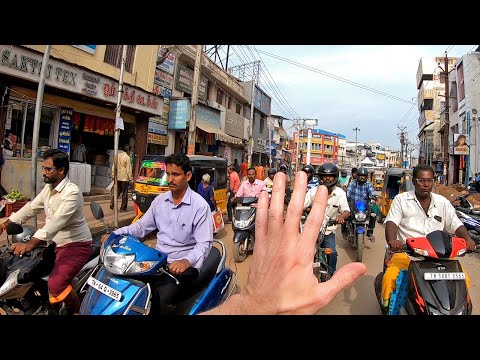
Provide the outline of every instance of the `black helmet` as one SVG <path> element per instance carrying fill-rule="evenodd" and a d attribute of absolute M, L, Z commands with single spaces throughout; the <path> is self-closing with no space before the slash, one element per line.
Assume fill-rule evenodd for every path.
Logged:
<path fill-rule="evenodd" d="M 346 177 L 347 175 L 347 171 L 344 169 L 342 169 L 340 173 L 342 177 Z"/>
<path fill-rule="evenodd" d="M 307 173 L 307 176 L 308 182 L 312 181 L 314 174 L 315 171 L 312 165 L 311 165 L 308 164 L 303 166 L 302 171 L 303 171 Z"/>
<path fill-rule="evenodd" d="M 277 170 L 273 168 L 270 168 L 268 171 L 268 175 L 272 174 L 276 174 Z"/>
<path fill-rule="evenodd" d="M 361 175 L 368 177 L 368 170 L 364 167 L 360 167 L 357 172 L 357 181 L 361 184 L 365 183 L 366 181 L 366 180 L 364 181 L 359 179 L 359 176 L 363 176 Z"/>
<path fill-rule="evenodd" d="M 314 173 L 314 169 L 312 165 L 311 165 L 308 164 L 303 166 L 302 171 L 303 171 L 310 175 L 310 174 L 313 175 Z"/>
<path fill-rule="evenodd" d="M 281 164 L 283 165 L 280 165 L 279 169 L 281 170 L 279 171 L 287 171 L 287 166 L 285 164 Z"/>
<path fill-rule="evenodd" d="M 320 166 L 319 166 L 317 174 L 321 185 L 324 185 L 329 189 L 333 188 L 337 183 L 338 181 L 339 171 L 336 165 L 332 163 L 325 163 Z M 335 177 L 334 181 L 330 182 L 323 182 L 321 177 L 327 175 L 331 175 L 335 176 Z"/>

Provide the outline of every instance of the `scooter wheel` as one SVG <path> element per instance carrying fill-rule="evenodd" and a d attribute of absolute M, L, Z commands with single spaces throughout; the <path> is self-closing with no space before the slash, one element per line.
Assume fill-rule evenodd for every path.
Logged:
<path fill-rule="evenodd" d="M 234 261 L 238 263 L 242 262 L 246 259 L 247 255 L 248 255 L 247 250 L 244 245 L 245 245 L 244 242 L 239 242 L 234 244 L 233 253 Z"/>

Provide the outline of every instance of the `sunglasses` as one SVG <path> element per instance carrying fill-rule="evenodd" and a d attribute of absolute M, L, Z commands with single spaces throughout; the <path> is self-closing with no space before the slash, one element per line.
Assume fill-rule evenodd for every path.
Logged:
<path fill-rule="evenodd" d="M 421 179 L 415 178 L 416 182 L 421 185 L 426 185 L 424 184 L 433 185 L 435 180 L 433 179 Z"/>

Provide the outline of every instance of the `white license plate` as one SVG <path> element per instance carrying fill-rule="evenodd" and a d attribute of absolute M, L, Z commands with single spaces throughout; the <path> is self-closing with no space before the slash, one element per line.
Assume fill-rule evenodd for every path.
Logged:
<path fill-rule="evenodd" d="M 95 289 L 106 295 L 111 298 L 117 301 L 120 301 L 122 294 L 118 291 L 114 289 L 93 277 L 89 277 L 87 281 L 87 283 Z"/>
<path fill-rule="evenodd" d="M 313 268 L 316 268 L 321 266 L 321 263 L 319 262 L 314 262 L 313 264 Z"/>
<path fill-rule="evenodd" d="M 252 207 L 248 206 L 237 206 L 236 209 L 239 210 L 248 210 Z"/>
<path fill-rule="evenodd" d="M 424 273 L 424 279 L 427 280 L 465 280 L 465 273 L 463 272 L 450 272 L 448 273 Z"/>

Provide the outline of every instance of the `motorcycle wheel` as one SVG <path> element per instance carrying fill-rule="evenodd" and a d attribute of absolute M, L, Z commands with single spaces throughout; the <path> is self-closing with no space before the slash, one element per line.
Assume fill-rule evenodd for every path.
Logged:
<path fill-rule="evenodd" d="M 362 263 L 364 244 L 364 235 L 363 233 L 362 234 L 358 234 L 354 235 L 356 236 L 357 254 L 357 261 Z"/>
<path fill-rule="evenodd" d="M 243 241 L 234 244 L 233 253 L 234 261 L 238 263 L 242 262 L 246 259 L 247 255 L 247 250 L 244 245 L 245 245 Z"/>

